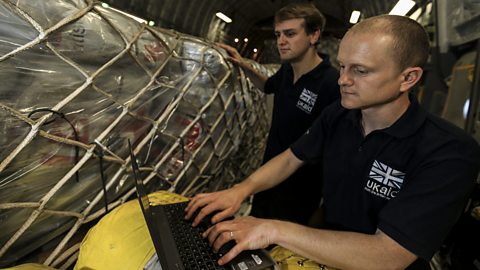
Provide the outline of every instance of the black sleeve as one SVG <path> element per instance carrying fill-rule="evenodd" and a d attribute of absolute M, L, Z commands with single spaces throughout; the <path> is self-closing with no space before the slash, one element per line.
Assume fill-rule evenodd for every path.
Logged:
<path fill-rule="evenodd" d="M 338 111 L 340 104 L 339 102 L 335 102 L 323 110 L 319 117 L 314 121 L 312 125 L 297 141 L 292 144 L 290 148 L 294 155 L 301 160 L 307 163 L 316 163 L 320 161 L 322 157 L 326 138 L 328 137 L 327 133 L 329 130 L 329 122 L 331 122 L 333 118 L 334 112 Z"/>
<path fill-rule="evenodd" d="M 263 91 L 267 94 L 271 94 L 277 92 L 280 88 L 281 80 L 283 76 L 282 75 L 284 71 L 284 66 L 282 65 L 278 71 L 275 74 L 268 78 L 265 84 Z"/>

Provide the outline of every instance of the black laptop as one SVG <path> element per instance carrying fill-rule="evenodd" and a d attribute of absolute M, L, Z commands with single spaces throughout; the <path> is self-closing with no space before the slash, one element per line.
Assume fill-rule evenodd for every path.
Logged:
<path fill-rule="evenodd" d="M 160 265 L 162 270 L 175 270 L 180 269 L 184 270 L 219 269 L 242 270 L 276 269 L 274 261 L 266 250 L 262 249 L 248 251 L 244 251 L 226 265 L 219 266 L 217 262 L 219 258 L 235 244 L 230 242 L 224 245 L 218 253 L 214 253 L 207 241 L 201 235 L 210 225 L 207 218 L 195 227 L 191 227 L 191 222 L 184 219 L 185 214 L 184 210 L 188 202 L 177 203 L 162 205 L 152 205 L 149 200 L 143 182 L 140 178 L 139 168 L 131 146 L 130 141 L 128 141 L 130 152 L 132 168 L 138 199 L 159 260 Z"/>

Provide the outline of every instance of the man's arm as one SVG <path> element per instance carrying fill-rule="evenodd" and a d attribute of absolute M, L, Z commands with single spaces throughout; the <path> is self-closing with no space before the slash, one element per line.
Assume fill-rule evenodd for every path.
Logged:
<path fill-rule="evenodd" d="M 278 184 L 287 178 L 303 165 L 303 162 L 296 157 L 289 148 L 287 150 L 275 157 L 258 169 L 246 179 L 240 183 L 229 189 L 223 190 L 218 192 L 199 194 L 192 198 L 185 210 L 187 219 L 191 218 L 193 213 L 199 208 L 202 208 L 195 218 L 193 224 L 195 226 L 207 215 L 215 211 L 221 211 L 212 218 L 212 224 L 235 214 L 239 209 L 241 204 L 248 196 L 270 188 Z"/>
<path fill-rule="evenodd" d="M 265 83 L 268 78 L 264 75 L 254 69 L 239 53 L 236 49 L 230 46 L 225 44 L 220 43 L 217 45 L 221 48 L 225 49 L 229 54 L 230 55 L 229 60 L 243 69 L 247 77 L 252 81 L 255 86 L 256 87 L 263 91 L 264 89 Z"/>
<path fill-rule="evenodd" d="M 332 267 L 342 269 L 366 269 L 370 270 L 381 269 L 404 269 L 418 257 L 406 249 L 382 232 L 378 231 L 373 235 L 351 232 L 316 229 L 293 223 L 276 220 L 260 219 L 248 216 L 218 223 L 207 230 L 204 234 L 213 245 L 213 249 L 217 250 L 228 241 L 233 240 L 237 243 L 232 249 L 219 260 L 219 264 L 223 265 L 235 257 L 243 250 L 264 248 L 272 244 L 278 244 L 302 256 Z"/>
<path fill-rule="evenodd" d="M 276 243 L 305 257 L 329 266 L 341 269 L 404 269 L 416 260 L 417 256 L 402 246 L 383 232 L 379 230 L 373 235 L 354 232 L 315 229 L 291 223 L 284 223 L 283 228 L 284 233 L 279 233 Z"/>

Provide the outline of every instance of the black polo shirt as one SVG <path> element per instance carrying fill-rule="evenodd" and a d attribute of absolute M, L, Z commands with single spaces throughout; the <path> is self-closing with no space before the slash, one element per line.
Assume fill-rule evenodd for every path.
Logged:
<path fill-rule="evenodd" d="M 293 82 L 293 69 L 289 63 L 282 64 L 281 68 L 271 77 L 265 82 L 264 92 L 268 94 L 274 94 L 274 102 L 271 126 L 268 137 L 267 145 L 263 161 L 267 161 L 284 151 L 304 133 L 308 129 L 324 108 L 340 97 L 338 82 L 339 74 L 337 70 L 331 66 L 328 55 L 321 54 L 323 61 L 313 69 L 299 78 L 295 84 Z"/>
<path fill-rule="evenodd" d="M 323 61 L 312 70 L 299 78 L 294 85 L 293 80 L 293 70 L 290 64 L 286 63 L 282 65 L 278 72 L 268 79 L 264 89 L 265 93 L 274 94 L 274 102 L 271 126 L 264 155 L 264 163 L 284 151 L 307 130 L 325 107 L 340 97 L 338 82 L 339 72 L 331 66 L 328 56 L 321 54 Z M 321 189 L 321 184 L 318 180 L 318 170 L 313 166 L 306 166 L 275 188 L 255 194 L 251 214 L 257 217 L 283 219 L 306 224 L 312 212 L 318 207 L 320 200 L 317 190 Z"/>
<path fill-rule="evenodd" d="M 413 98 L 412 103 L 402 117 L 388 128 L 371 132 L 368 136 L 363 137 L 360 125 L 360 112 L 356 110 L 345 110 L 338 102 L 327 108 L 308 131 L 291 148 L 296 157 L 308 163 L 321 160 L 323 168 L 325 219 L 332 229 L 374 234 L 378 228 L 411 252 L 428 261 L 439 247 L 463 210 L 476 180 L 480 166 L 480 151 L 478 143 L 462 130 L 442 119 L 426 112 Z"/>

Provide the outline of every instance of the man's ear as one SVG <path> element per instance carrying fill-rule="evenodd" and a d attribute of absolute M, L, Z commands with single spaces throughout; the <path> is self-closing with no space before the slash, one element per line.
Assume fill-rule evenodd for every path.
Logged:
<path fill-rule="evenodd" d="M 321 38 L 321 34 L 319 29 L 316 30 L 309 35 L 311 35 L 310 38 L 310 43 L 312 46 L 316 44 L 320 39 Z"/>
<path fill-rule="evenodd" d="M 423 73 L 423 69 L 419 67 L 410 67 L 405 69 L 402 73 L 403 79 L 400 86 L 400 90 L 401 92 L 405 92 L 412 88 L 421 78 Z"/>

